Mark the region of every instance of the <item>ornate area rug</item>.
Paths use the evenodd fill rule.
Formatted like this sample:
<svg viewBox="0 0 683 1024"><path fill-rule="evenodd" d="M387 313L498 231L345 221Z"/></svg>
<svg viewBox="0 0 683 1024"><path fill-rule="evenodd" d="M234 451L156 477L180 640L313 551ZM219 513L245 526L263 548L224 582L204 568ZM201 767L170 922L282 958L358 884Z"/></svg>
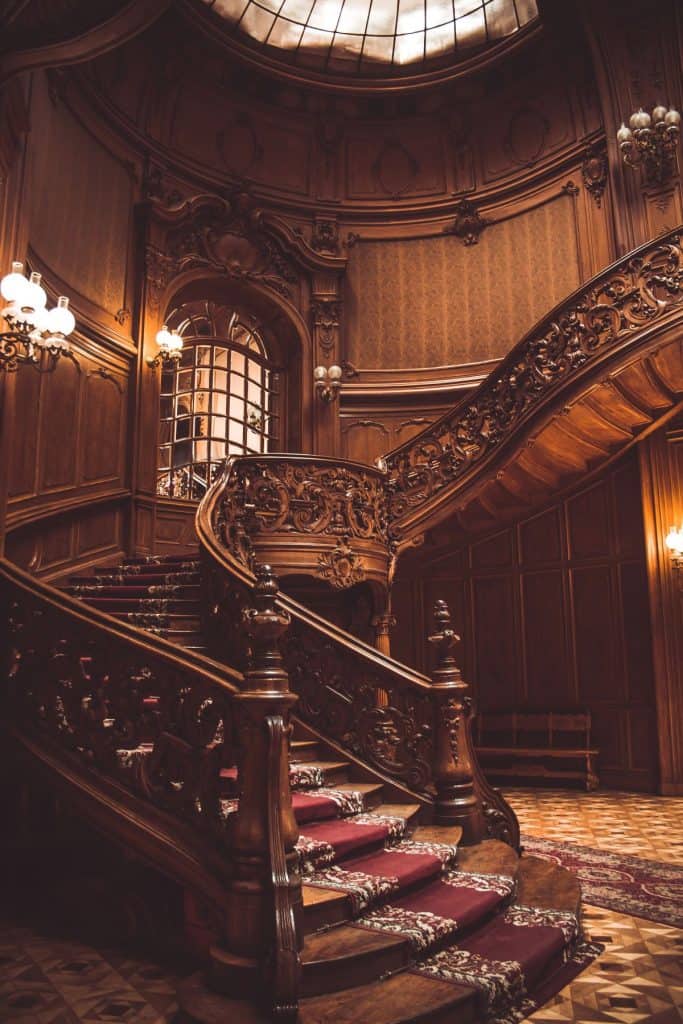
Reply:
<svg viewBox="0 0 683 1024"><path fill-rule="evenodd" d="M573 871L580 878L584 902L597 906L677 927L683 927L683 868L662 862L644 859L625 854L621 855L594 848L542 839L524 834L521 838L524 851L549 860Z"/></svg>

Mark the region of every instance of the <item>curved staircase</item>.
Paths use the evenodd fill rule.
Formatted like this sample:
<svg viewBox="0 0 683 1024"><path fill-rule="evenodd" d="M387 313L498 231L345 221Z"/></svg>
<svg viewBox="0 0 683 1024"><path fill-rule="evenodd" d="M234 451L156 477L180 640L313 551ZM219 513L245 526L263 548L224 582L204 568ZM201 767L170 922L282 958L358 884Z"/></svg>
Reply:
<svg viewBox="0 0 683 1024"><path fill-rule="evenodd" d="M299 727L288 745L292 811L300 834L293 849L302 883L299 1022L339 1021L396 1024L400 1021L503 1020L520 1018L537 1005L536 992L556 990L594 957L596 949L581 943L579 885L569 873L534 857L520 857L509 844L491 838L463 847L460 826L421 824L421 803L387 802L381 781L360 781L357 766L339 758ZM119 619L198 652L209 647L198 625L200 559L183 556L127 560L117 566L97 568L92 575L72 577L65 589L70 595ZM253 1007L227 998L234 982L233 967L214 951L211 982L212 995L196 977L182 985L181 999L193 1020L252 1019ZM116 772L133 791L145 796L153 770L154 744L151 737L116 750ZM219 770L218 817L228 836L239 805L237 766L225 764ZM204 935L206 954L219 935Z"/></svg>
<svg viewBox="0 0 683 1024"><path fill-rule="evenodd" d="M445 603L437 601L432 635L436 667L430 678L389 657L390 589L399 551L452 513L466 530L543 499L582 473L594 471L677 409L683 392L683 264L679 231L623 257L537 324L471 398L372 468L310 456L264 456L229 459L196 513L199 555L132 559L73 578L61 592L0 559L0 596L10 632L6 701L8 734L38 773L98 829L168 876L211 908L212 929L204 935L205 970L181 986L185 1020L246 1024L275 1018L309 1024L519 1020L598 952L581 944L579 885L567 871L520 853L515 814L481 774L471 739L472 701L453 654L457 641ZM265 557L286 575L301 570L341 592L365 580L378 624L374 649L280 590Z"/></svg>

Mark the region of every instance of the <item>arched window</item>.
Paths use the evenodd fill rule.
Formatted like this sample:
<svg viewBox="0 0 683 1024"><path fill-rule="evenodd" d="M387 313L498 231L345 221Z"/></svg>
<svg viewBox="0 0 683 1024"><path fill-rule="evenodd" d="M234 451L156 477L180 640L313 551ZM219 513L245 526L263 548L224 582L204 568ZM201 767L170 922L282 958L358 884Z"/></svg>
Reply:
<svg viewBox="0 0 683 1024"><path fill-rule="evenodd" d="M157 493L165 496L199 500L214 479L223 460L230 454L261 453L278 447L277 395L279 375L268 357L261 330L254 318L214 301L197 301L182 304L167 317L168 327L177 329L184 339L182 357L176 366L165 366L161 375L160 434Z"/></svg>

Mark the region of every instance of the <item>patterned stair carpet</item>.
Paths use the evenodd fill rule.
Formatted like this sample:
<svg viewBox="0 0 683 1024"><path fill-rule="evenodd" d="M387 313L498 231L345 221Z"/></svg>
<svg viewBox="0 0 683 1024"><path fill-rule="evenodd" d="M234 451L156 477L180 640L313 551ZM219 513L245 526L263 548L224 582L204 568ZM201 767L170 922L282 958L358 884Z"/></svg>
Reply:
<svg viewBox="0 0 683 1024"><path fill-rule="evenodd" d="M559 990L601 952L601 947L583 942L579 922L573 910L548 908L516 897L535 890L525 884L538 865L549 870L533 857L507 862L481 870L459 867L459 848L412 827L418 807L376 804L381 786L338 782L345 765L297 759L290 767L293 807L301 834L296 847L299 868L305 887L345 894L349 918L345 925L350 956L356 948L368 947L368 930L380 941L383 934L390 949L400 947L393 972L419 974L423 985L444 987L444 982L477 990L480 1016L492 1021L519 1021ZM195 650L204 650L200 628L198 561L160 558L129 561L113 569L99 569L94 577L73 577L69 588L73 595L118 617ZM145 792L154 737L144 736L136 748L117 750L117 770L121 781L132 789ZM238 807L236 769L226 766L221 772L220 814L227 830ZM316 996L316 942L324 941L326 926L309 936L311 995L305 1002L326 996ZM306 975L306 945L303 954Z"/></svg>
<svg viewBox="0 0 683 1024"><path fill-rule="evenodd" d="M677 927L683 927L683 868L657 861L644 859L626 854L615 854L599 849L523 835L522 842L524 851L569 869L580 878L584 901L593 905Z"/></svg>

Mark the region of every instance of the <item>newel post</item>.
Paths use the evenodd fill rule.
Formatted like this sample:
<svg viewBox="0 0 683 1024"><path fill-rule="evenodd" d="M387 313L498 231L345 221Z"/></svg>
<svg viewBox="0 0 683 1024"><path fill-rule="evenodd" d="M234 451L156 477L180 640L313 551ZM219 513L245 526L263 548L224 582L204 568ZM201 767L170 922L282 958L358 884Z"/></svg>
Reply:
<svg viewBox="0 0 683 1024"><path fill-rule="evenodd" d="M460 825L463 829L463 844L475 844L485 837L486 831L483 811L475 791L473 768L474 757L468 724L471 701L468 695L469 685L464 681L452 652L461 639L451 627L450 612L445 601L437 599L434 610L435 632L427 638L437 649L436 667L432 675L432 690L434 701L435 723L433 777L436 789L435 822L444 825Z"/></svg>
<svg viewBox="0 0 683 1024"><path fill-rule="evenodd" d="M228 836L232 867L223 943L212 950L211 987L234 997L254 997L268 1000L268 1009L279 1019L295 1020L300 967L299 952L302 944L301 913L301 885L294 848L299 832L292 809L288 754L289 712L298 697L289 691L289 681L278 644L291 620L275 606L279 586L269 566L257 565L253 607L243 610L243 626L249 640L250 658L243 691L235 697L239 808L228 820Z"/></svg>

